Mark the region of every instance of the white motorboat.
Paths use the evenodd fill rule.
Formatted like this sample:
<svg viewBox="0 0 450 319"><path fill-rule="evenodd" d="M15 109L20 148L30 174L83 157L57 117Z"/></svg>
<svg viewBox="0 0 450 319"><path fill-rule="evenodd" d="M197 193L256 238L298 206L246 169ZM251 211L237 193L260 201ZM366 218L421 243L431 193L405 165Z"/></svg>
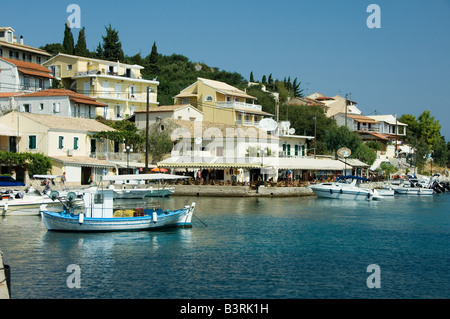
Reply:
<svg viewBox="0 0 450 319"><path fill-rule="evenodd" d="M192 227L191 221L195 207L195 202L178 210L168 210L164 211L160 208L154 207L148 209L132 207L126 210L120 209L114 209L113 200L113 189L106 189L92 188L85 191L83 195L83 206L78 206L73 204L73 199L76 198L76 194L70 192L65 202L63 202L64 208L63 212L51 212L42 204L41 211L43 221L48 231L77 232L104 232L127 231L136 231L151 230L172 227Z"/></svg>
<svg viewBox="0 0 450 319"><path fill-rule="evenodd" d="M15 215L30 216L39 215L39 208L42 204L46 204L49 207L61 207L61 204L52 200L49 196L44 195L32 194L28 194L24 192L15 192L17 193L4 194L0 203L0 214L5 216L8 215Z"/></svg>
<svg viewBox="0 0 450 319"><path fill-rule="evenodd" d="M421 179L420 181L416 178L412 178L410 179L405 181L396 186L392 187L396 194L407 195L433 195L435 191L431 187L431 181L428 179Z"/></svg>
<svg viewBox="0 0 450 319"><path fill-rule="evenodd" d="M170 197L175 191L174 187L167 187L166 183L169 181L173 181L189 177L167 174L143 174L141 175L120 175L104 176L102 180L111 182L110 188L114 190L114 199L143 199L146 197ZM145 186L145 181L155 181L157 186Z"/></svg>
<svg viewBox="0 0 450 319"><path fill-rule="evenodd" d="M337 199L352 200L379 200L383 198L378 192L377 190L373 190L359 187L360 181L370 181L367 179L355 176L344 176L339 179L335 182L331 183L323 183L311 186L310 187L313 191L318 197Z"/></svg>

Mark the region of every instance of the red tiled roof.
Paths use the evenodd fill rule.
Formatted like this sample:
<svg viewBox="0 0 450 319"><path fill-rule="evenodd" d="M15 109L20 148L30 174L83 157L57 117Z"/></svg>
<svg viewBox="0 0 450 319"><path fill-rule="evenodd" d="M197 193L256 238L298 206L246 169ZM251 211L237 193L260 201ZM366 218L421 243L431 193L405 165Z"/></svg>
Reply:
<svg viewBox="0 0 450 319"><path fill-rule="evenodd" d="M48 69L44 67L39 64L28 62L13 59L5 58L2 57L3 60L13 64L17 67L20 72L32 75L45 77L52 78L54 77L49 74L53 73Z"/></svg>
<svg viewBox="0 0 450 319"><path fill-rule="evenodd" d="M74 92L69 90L63 89L47 89L49 90L45 90L27 94L26 94L21 97L37 97L60 96L68 96L70 100L71 100L75 102L89 105L93 105L98 106L105 107L108 105L103 103L99 102L94 98Z"/></svg>
<svg viewBox="0 0 450 319"><path fill-rule="evenodd" d="M23 94L23 92L8 92L6 93L0 93L0 98L5 97L11 97Z"/></svg>

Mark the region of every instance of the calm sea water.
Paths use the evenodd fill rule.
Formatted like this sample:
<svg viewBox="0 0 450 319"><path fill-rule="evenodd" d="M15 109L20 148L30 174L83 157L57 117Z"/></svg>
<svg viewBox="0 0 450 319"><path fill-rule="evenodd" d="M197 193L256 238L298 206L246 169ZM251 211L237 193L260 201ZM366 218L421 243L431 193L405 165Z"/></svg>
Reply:
<svg viewBox="0 0 450 319"><path fill-rule="evenodd" d="M136 299L240 299L381 298L407 299L412 298L450 298L450 193L426 198L407 196L376 202L358 202L308 198L198 198L176 197L160 200L164 207L175 208L188 204L194 200L197 204L196 214L208 227L193 218L193 228L153 232L97 234L72 234L47 232L40 217L0 217L0 248L4 254L4 260L12 269L12 299L109 299L113 298ZM70 289L67 285L67 266L77 264L81 271L81 289ZM379 265L381 288L369 289L366 282L371 273L366 272L370 264Z"/></svg>

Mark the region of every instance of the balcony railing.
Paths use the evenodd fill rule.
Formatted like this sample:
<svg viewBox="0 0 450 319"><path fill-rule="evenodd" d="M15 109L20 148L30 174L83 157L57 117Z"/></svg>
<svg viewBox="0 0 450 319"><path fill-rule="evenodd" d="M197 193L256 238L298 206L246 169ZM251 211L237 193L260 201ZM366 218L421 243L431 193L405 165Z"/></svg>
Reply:
<svg viewBox="0 0 450 319"><path fill-rule="evenodd" d="M252 104L241 102L232 101L228 101L226 102L217 102L217 108L242 108L251 110L256 111L262 111L262 105Z"/></svg>

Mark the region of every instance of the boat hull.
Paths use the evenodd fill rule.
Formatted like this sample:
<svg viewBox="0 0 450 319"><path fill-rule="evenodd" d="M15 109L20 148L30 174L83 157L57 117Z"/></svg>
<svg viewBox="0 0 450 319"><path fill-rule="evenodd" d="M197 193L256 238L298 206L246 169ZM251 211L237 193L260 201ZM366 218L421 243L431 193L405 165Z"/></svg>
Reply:
<svg viewBox="0 0 450 319"><path fill-rule="evenodd" d="M40 212L39 210L40 206L44 204L50 207L60 207L62 206L60 202L55 202L48 198L44 198L39 200L34 200L20 199L8 201L2 201L0 204L0 215L5 216L39 216ZM7 204L7 209L5 209L5 204Z"/></svg>
<svg viewBox="0 0 450 319"><path fill-rule="evenodd" d="M433 195L434 191L433 189L421 188L417 188L401 187L397 187L395 188L394 189L395 193L403 195L420 195L418 196L425 195Z"/></svg>
<svg viewBox="0 0 450 319"><path fill-rule="evenodd" d="M341 185L334 183L324 183L317 185L311 186L311 188L316 195L321 198L326 198L348 200L377 200L383 198L376 191L372 191L368 189L356 187L352 187L349 185Z"/></svg>
<svg viewBox="0 0 450 319"><path fill-rule="evenodd" d="M156 220L153 216L133 217L105 218L92 218L84 217L80 223L79 215L75 215L66 213L54 213L46 211L42 212L43 221L48 231L73 232L108 232L131 231L136 231L155 230L164 228L179 227L188 228L192 227L191 221L193 213L194 205L180 210L158 214Z"/></svg>

